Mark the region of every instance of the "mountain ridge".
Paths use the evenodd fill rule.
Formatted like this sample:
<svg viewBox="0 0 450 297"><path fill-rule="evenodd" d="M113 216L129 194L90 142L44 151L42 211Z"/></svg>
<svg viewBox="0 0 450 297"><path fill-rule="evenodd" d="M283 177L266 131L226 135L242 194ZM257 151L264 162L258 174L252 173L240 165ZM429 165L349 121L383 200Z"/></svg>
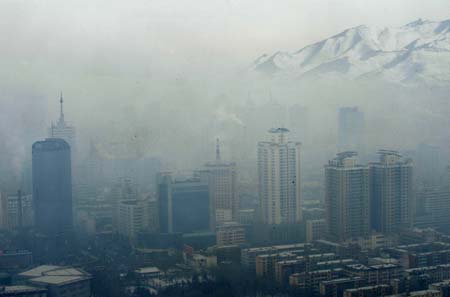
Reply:
<svg viewBox="0 0 450 297"><path fill-rule="evenodd" d="M423 82L429 84L450 85L450 19L438 22L419 19L399 27L379 27L362 25L350 28L330 37L304 47L294 52L277 51L271 55L265 54L257 58L250 67L251 72L277 79L304 79L308 78L317 79L335 78L357 80L371 78L377 78L404 84Z"/></svg>

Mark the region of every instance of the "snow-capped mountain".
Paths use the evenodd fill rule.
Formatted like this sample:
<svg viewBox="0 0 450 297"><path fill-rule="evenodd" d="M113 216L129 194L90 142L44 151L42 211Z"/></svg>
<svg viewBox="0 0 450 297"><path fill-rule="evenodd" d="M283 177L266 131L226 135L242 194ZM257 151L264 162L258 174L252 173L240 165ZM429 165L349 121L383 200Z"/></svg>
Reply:
<svg viewBox="0 0 450 297"><path fill-rule="evenodd" d="M393 28L383 28L369 27L364 25L348 29L339 34L303 48L293 53L283 52L277 52L272 55L263 55L254 62L251 67L256 73L261 73L276 78L302 79L307 78L317 79L326 78L360 79L371 78L379 78L404 84L422 82L443 85L450 85L450 20L438 22L426 21L420 19L401 27Z"/></svg>

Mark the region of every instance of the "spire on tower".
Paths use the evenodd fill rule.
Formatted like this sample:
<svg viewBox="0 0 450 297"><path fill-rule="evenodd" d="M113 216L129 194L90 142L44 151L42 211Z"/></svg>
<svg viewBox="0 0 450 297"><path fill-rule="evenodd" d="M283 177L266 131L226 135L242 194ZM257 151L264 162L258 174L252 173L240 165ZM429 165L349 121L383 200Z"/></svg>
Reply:
<svg viewBox="0 0 450 297"><path fill-rule="evenodd" d="M220 142L218 137L216 140L216 160L217 162L220 161Z"/></svg>
<svg viewBox="0 0 450 297"><path fill-rule="evenodd" d="M60 121L63 122L64 122L63 104L63 94L61 90L60 97Z"/></svg>

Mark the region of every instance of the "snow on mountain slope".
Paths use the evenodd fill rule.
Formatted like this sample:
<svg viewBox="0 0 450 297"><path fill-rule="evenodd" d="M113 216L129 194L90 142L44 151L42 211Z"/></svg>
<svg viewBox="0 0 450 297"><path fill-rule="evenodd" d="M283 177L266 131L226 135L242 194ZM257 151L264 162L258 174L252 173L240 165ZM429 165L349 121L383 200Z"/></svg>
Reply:
<svg viewBox="0 0 450 297"><path fill-rule="evenodd" d="M317 79L335 77L350 79L356 79L379 78L406 84L410 83L421 82L443 85L450 85L450 20L439 22L418 20L401 27L395 28L382 28L363 26L347 29L341 33L292 53L284 52L277 52L272 55L264 55L258 58L252 65L252 69L257 73L261 73L276 78L288 78L293 79L312 78Z"/></svg>

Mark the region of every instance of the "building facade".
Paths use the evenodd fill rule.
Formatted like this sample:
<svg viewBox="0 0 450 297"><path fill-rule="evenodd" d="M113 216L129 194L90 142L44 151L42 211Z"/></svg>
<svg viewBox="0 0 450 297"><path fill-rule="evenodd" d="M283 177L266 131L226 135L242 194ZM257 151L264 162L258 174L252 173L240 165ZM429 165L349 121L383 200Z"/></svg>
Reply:
<svg viewBox="0 0 450 297"><path fill-rule="evenodd" d="M338 130L338 152L351 151L361 151L365 148L363 146L364 124L365 122L364 117L364 113L360 111L358 107L343 107L339 109Z"/></svg>
<svg viewBox="0 0 450 297"><path fill-rule="evenodd" d="M210 204L211 220L213 225L218 226L226 222L234 221L238 221L238 213L240 204L237 189L237 175L236 164L231 162L225 162L221 160L219 142L217 139L216 152L216 158L215 162L209 162L198 173L202 181L208 183L210 195Z"/></svg>
<svg viewBox="0 0 450 297"><path fill-rule="evenodd" d="M209 231L212 227L210 217L210 204L209 185L195 177L180 180L176 180L169 174L161 174L158 179L159 228L161 233L190 233L202 231Z"/></svg>
<svg viewBox="0 0 450 297"><path fill-rule="evenodd" d="M302 220L300 189L300 143L288 142L287 137L289 130L285 128L275 128L268 131L272 140L258 143L258 173L260 208L260 215L263 222L267 224L280 224L297 223Z"/></svg>
<svg viewBox="0 0 450 297"><path fill-rule="evenodd" d="M393 233L401 229L410 227L412 222L413 194L413 165L411 160L402 160L400 154L395 151L379 150L380 159L379 162L369 164L370 169L371 209L370 218L371 216L371 229L377 232L388 233Z"/></svg>
<svg viewBox="0 0 450 297"><path fill-rule="evenodd" d="M344 152L338 154L336 158L330 161L325 167L325 198L326 210L327 232L330 239L337 241L345 241L354 238L368 236L370 231L370 215L369 211L370 205L369 192L369 167L358 165L357 160L357 154L354 152Z"/></svg>
<svg viewBox="0 0 450 297"><path fill-rule="evenodd" d="M35 227L37 232L46 237L58 237L66 239L73 229L72 206L71 161L71 153L69 144L62 139L54 138L50 138L43 141L38 141L33 144L32 151L33 196L35 209Z"/></svg>

